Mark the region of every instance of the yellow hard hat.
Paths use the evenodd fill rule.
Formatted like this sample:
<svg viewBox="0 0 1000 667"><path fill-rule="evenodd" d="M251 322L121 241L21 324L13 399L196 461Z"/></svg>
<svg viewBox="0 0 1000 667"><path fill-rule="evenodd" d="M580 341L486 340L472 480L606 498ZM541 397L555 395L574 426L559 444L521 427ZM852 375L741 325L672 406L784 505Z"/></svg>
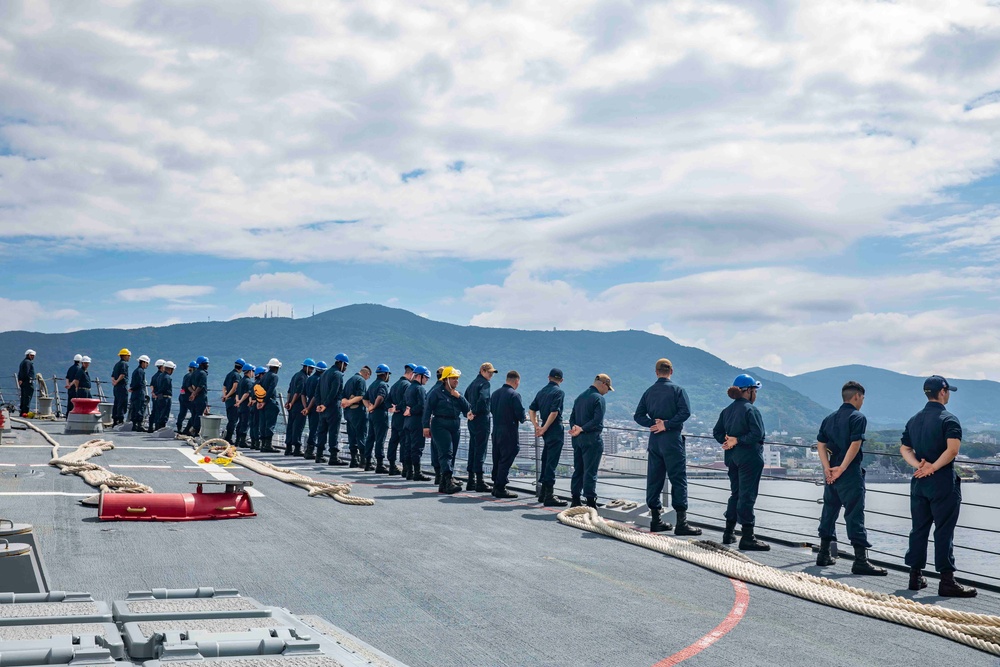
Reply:
<svg viewBox="0 0 1000 667"><path fill-rule="evenodd" d="M443 380L448 379L452 377L461 377L461 371L451 366L447 366L442 369L441 379Z"/></svg>
<svg viewBox="0 0 1000 667"><path fill-rule="evenodd" d="M124 356L126 355L131 356L131 354L130 350L126 348L122 348L118 354L120 355L118 356Z"/></svg>
<svg viewBox="0 0 1000 667"><path fill-rule="evenodd" d="M258 384L254 386L254 394L258 400L262 400L266 397L267 391L262 385Z"/></svg>

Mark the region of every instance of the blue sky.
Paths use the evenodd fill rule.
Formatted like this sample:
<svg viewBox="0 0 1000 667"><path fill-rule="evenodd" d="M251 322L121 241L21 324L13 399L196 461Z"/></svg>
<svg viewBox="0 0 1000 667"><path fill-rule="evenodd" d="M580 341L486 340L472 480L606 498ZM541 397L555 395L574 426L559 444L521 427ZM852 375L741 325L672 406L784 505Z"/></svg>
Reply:
<svg viewBox="0 0 1000 667"><path fill-rule="evenodd" d="M1000 379L1000 141L1000 8L989 2L919 3L596 0L562 2L164 2L0 3L0 276L0 330L62 331L95 327L131 327L256 315L268 308L297 316L357 302L385 303L453 323L526 328L644 329L701 347L740 366L761 365L791 374L851 362L909 372Z"/></svg>

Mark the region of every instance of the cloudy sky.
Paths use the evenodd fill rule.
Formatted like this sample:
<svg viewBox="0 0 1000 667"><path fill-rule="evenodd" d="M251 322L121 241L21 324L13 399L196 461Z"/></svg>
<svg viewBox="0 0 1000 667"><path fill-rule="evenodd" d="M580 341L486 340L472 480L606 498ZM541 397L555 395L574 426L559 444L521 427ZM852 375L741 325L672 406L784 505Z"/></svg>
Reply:
<svg viewBox="0 0 1000 667"><path fill-rule="evenodd" d="M795 373L843 363L867 363L906 372L1000 379L1000 7L994 0L941 2L556 0L309 1L3 1L0 11L0 329L58 331L105 326L124 327L258 315L268 308L298 317L359 301L388 304L454 323L527 328L646 329L707 350L733 363Z"/></svg>

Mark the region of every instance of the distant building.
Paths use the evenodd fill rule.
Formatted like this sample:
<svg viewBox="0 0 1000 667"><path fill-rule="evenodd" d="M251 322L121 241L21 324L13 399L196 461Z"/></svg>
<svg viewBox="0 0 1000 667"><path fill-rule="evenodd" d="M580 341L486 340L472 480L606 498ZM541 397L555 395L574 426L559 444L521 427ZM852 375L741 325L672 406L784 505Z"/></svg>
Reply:
<svg viewBox="0 0 1000 667"><path fill-rule="evenodd" d="M605 429L602 433L602 438L604 447L603 451L605 455L609 454L613 455L618 453L618 433Z"/></svg>
<svg viewBox="0 0 1000 667"><path fill-rule="evenodd" d="M772 449L770 445L765 444L764 446L763 455L765 466L777 468L781 466L781 455L779 451Z"/></svg>

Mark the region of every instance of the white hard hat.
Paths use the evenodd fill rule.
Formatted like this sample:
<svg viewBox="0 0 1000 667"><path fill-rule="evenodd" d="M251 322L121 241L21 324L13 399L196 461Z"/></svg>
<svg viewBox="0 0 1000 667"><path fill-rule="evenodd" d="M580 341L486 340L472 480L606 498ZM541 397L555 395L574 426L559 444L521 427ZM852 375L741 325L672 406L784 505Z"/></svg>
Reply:
<svg viewBox="0 0 1000 667"><path fill-rule="evenodd" d="M88 356L83 356L81 360L82 363L89 363L91 362L91 358Z"/></svg>
<svg viewBox="0 0 1000 667"><path fill-rule="evenodd" d="M154 366L159 367L163 366L165 364L165 360L161 359L159 359L155 362Z"/></svg>
<svg viewBox="0 0 1000 667"><path fill-rule="evenodd" d="M26 355L24 356L34 355L37 353L32 349L27 349L24 354Z"/></svg>
<svg viewBox="0 0 1000 667"><path fill-rule="evenodd" d="M147 362L147 364L150 360L148 356L146 355L141 355L138 359L139 362Z"/></svg>
<svg viewBox="0 0 1000 667"><path fill-rule="evenodd" d="M78 354L77 354L73 357L73 361L75 362L79 362L82 361L82 355Z"/></svg>
<svg viewBox="0 0 1000 667"><path fill-rule="evenodd" d="M275 367L280 368L282 364L281 363L277 358L271 358L268 362L267 366L270 368L271 367Z"/></svg>
<svg viewBox="0 0 1000 667"><path fill-rule="evenodd" d="M175 369L177 365L173 362L171 361L167 361L162 364L162 365L167 368L171 369Z"/></svg>

